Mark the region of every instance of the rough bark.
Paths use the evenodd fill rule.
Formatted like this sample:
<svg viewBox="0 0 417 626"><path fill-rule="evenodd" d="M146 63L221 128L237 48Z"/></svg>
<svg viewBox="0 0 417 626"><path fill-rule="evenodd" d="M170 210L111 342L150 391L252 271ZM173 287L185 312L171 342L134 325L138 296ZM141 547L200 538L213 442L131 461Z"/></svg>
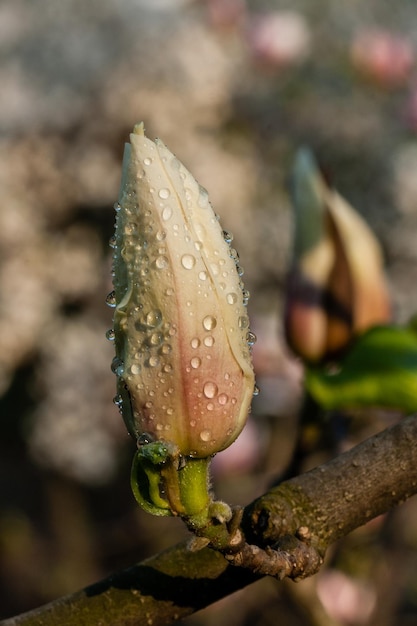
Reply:
<svg viewBox="0 0 417 626"><path fill-rule="evenodd" d="M334 541L417 493L417 417L411 416L327 463L279 485L247 507L244 514L243 527L248 541L261 547L266 547L265 554L270 554L270 546L291 546L291 537L305 540L321 554ZM189 615L256 580L260 576L249 569L233 566L219 553L207 548L194 552L189 551L186 544L180 544L129 569L118 573L94 585L25 614L0 622L1 626L50 626L58 624L65 626L137 626L141 625L162 626Z"/></svg>

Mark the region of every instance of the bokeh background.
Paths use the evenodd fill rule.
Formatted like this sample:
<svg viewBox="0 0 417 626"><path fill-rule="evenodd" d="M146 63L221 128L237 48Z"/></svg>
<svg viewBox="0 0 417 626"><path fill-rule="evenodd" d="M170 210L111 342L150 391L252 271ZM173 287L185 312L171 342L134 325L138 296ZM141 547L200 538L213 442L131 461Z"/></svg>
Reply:
<svg viewBox="0 0 417 626"><path fill-rule="evenodd" d="M118 193L123 146L134 123L143 119L149 137L159 136L205 186L225 228L233 232L251 295L249 307L253 329L258 336L254 357L261 394L254 402L252 420L237 444L214 460L214 482L218 495L243 505L261 493L284 467L291 453L302 386L301 365L289 354L282 339L282 301L291 243L291 209L287 187L295 151L301 145L311 145L329 178L367 220L383 246L396 321L405 322L417 309L417 12L414 0L394 4L388 0L87 0L1 0L0 13L0 619L75 590L184 538L185 532L177 520L153 518L138 510L129 489L129 469L134 446L113 403L115 381L109 367L114 351L104 334L111 326L111 311L104 304L111 287L109 238L113 230L113 205ZM357 531L328 557L328 569L313 580L297 585L265 580L187 620L188 624L327 626L348 625L408 626L417 624L417 507L411 500L390 517Z"/></svg>

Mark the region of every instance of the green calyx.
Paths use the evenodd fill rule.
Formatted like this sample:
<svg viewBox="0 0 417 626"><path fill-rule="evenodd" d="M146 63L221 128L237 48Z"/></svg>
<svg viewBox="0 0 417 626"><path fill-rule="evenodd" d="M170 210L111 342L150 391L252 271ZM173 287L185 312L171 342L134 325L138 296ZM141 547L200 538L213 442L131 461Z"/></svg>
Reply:
<svg viewBox="0 0 417 626"><path fill-rule="evenodd" d="M208 543L219 548L228 544L230 540L230 534L227 526L232 517L232 511L226 503L213 501L209 488L209 475L210 457L200 459L181 456L174 445L160 441L156 441L140 446L134 457L131 475L132 490L138 503L145 511L158 516L180 516L190 530L198 536L206 538Z"/></svg>

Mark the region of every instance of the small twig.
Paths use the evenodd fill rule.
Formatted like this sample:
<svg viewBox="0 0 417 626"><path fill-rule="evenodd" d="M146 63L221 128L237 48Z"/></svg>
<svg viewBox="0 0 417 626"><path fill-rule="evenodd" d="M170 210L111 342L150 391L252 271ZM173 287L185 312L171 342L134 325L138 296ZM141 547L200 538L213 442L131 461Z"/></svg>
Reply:
<svg viewBox="0 0 417 626"><path fill-rule="evenodd" d="M263 549L256 545L244 544L237 553L224 555L231 564L249 569L256 574L272 576L280 580L288 577L296 581L317 573L323 562L323 557L317 549L308 542L309 537L307 529L301 527L299 537L288 535L281 538L274 546Z"/></svg>

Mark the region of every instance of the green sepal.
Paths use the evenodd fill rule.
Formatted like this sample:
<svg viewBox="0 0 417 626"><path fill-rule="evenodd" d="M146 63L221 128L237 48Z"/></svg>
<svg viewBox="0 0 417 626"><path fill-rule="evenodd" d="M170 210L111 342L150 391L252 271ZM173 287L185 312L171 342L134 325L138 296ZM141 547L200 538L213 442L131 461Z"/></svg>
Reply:
<svg viewBox="0 0 417 626"><path fill-rule="evenodd" d="M131 487L135 498L141 508L150 513L157 516L167 516L172 515L169 503L161 495L161 473L157 463L152 461L160 456L162 451L155 447L156 442L149 445L154 447L148 452L144 450L149 446L144 446L136 452L133 460L131 474ZM151 459L147 458L149 455Z"/></svg>
<svg viewBox="0 0 417 626"><path fill-rule="evenodd" d="M377 326L358 337L344 358L333 370L315 367L306 369L305 385L308 391L323 408L328 410L354 408L369 406L394 408L409 413L417 411L417 335L414 329L389 326Z"/></svg>

